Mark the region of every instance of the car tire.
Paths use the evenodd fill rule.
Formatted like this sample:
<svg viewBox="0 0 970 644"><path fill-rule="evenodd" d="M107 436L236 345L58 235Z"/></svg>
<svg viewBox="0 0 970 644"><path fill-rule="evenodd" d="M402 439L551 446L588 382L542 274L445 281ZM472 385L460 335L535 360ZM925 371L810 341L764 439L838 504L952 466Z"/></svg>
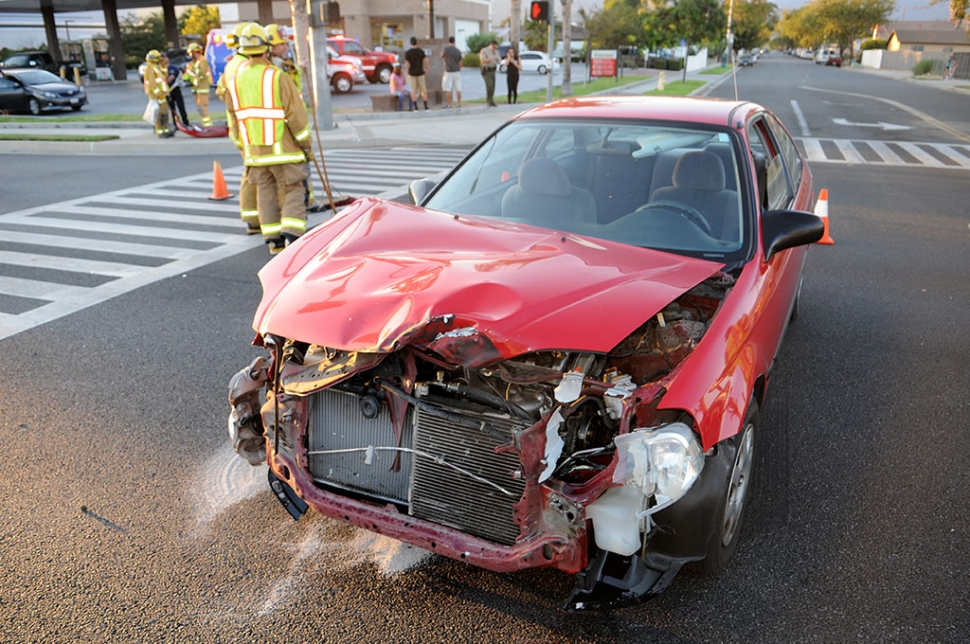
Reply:
<svg viewBox="0 0 970 644"><path fill-rule="evenodd" d="M743 518L750 496L755 450L755 440L759 425L759 410L757 401L752 398L740 432L730 439L719 444L716 458L729 459L731 466L727 468L728 476L724 483L725 490L713 537L708 545L708 549L705 559L700 563L704 573L710 575L716 574L725 568L737 547Z"/></svg>
<svg viewBox="0 0 970 644"><path fill-rule="evenodd" d="M70 107L72 108L71 109L76 112L81 110L83 106L81 105L74 105Z"/></svg>
<svg viewBox="0 0 970 644"><path fill-rule="evenodd" d="M540 65L537 70L539 74L544 75L548 73L548 69L543 65Z"/></svg>
<svg viewBox="0 0 970 644"><path fill-rule="evenodd" d="M392 73L392 68L387 65L383 65L377 68L377 76L380 83L385 84L389 84Z"/></svg>
<svg viewBox="0 0 970 644"><path fill-rule="evenodd" d="M794 322L798 317L799 311L800 299L804 277L804 275L799 277L799 281L796 290L793 304L790 312L789 323Z"/></svg>
<svg viewBox="0 0 970 644"><path fill-rule="evenodd" d="M347 74L336 74L332 80L332 86L336 94L345 94L350 92L353 87L353 81Z"/></svg>
<svg viewBox="0 0 970 644"><path fill-rule="evenodd" d="M503 64L501 66L500 64L499 71L501 73L507 73L507 66Z"/></svg>
<svg viewBox="0 0 970 644"><path fill-rule="evenodd" d="M35 98L31 97L28 101L28 109L31 114L36 116L41 114L42 110L39 101Z"/></svg>

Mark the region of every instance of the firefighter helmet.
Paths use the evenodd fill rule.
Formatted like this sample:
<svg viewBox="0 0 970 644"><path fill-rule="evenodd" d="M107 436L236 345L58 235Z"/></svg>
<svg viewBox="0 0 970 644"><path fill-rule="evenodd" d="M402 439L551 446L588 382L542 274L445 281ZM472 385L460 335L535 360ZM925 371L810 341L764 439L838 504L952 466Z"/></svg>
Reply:
<svg viewBox="0 0 970 644"><path fill-rule="evenodd" d="M186 52L190 55L197 51L202 52L202 48L199 43L191 43L187 48Z"/></svg>
<svg viewBox="0 0 970 644"><path fill-rule="evenodd" d="M238 52L247 56L256 56L264 54L268 48L268 37L265 29L261 26L255 23L250 23L241 32L238 37L239 47Z"/></svg>
<svg viewBox="0 0 970 644"><path fill-rule="evenodd" d="M270 24L266 26L266 31L268 38L268 45L273 46L283 44L287 44L288 40L283 37L280 26L277 24Z"/></svg>
<svg viewBox="0 0 970 644"><path fill-rule="evenodd" d="M244 28L250 24L254 23L243 22L238 24L234 27L233 31L225 36L225 43L228 48L233 49L238 49L239 45L239 36Z"/></svg>
<svg viewBox="0 0 970 644"><path fill-rule="evenodd" d="M148 52L145 57L146 62L159 62L161 58L161 51L154 49Z"/></svg>

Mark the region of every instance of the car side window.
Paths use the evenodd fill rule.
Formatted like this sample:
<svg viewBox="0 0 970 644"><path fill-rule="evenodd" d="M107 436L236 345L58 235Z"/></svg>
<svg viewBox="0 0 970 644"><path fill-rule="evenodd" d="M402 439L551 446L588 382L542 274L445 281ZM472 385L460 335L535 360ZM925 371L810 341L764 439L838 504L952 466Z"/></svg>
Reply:
<svg viewBox="0 0 970 644"><path fill-rule="evenodd" d="M801 181L802 169L802 162L795 144L787 132L777 119L767 114L766 120L774 137L778 141L781 152L787 165L792 183L793 192L797 193Z"/></svg>
<svg viewBox="0 0 970 644"><path fill-rule="evenodd" d="M16 87L16 84L12 81L8 79L4 78L0 78L0 89L12 89Z"/></svg>
<svg viewBox="0 0 970 644"><path fill-rule="evenodd" d="M353 41L344 41L344 51L351 54L362 55L365 53L363 47L357 43Z"/></svg>
<svg viewBox="0 0 970 644"><path fill-rule="evenodd" d="M758 154L763 154L766 160L767 190L767 209L782 209L788 207L793 198L793 193L784 167L783 156L779 146L770 134L768 125L764 118L759 118L749 126L749 136L752 152Z"/></svg>

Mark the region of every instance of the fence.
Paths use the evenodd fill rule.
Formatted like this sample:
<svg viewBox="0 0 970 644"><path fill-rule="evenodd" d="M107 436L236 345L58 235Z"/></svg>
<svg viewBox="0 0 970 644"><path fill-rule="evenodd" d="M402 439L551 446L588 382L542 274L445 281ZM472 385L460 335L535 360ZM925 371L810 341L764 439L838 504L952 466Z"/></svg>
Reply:
<svg viewBox="0 0 970 644"><path fill-rule="evenodd" d="M887 50L867 50L862 52L862 66L880 69L905 70L910 71L920 62L924 60L932 60L934 64L931 73L941 75L944 71L949 54L940 52L925 52L903 51L891 52ZM963 52L954 54L957 67L954 78L963 79L970 79L970 52Z"/></svg>

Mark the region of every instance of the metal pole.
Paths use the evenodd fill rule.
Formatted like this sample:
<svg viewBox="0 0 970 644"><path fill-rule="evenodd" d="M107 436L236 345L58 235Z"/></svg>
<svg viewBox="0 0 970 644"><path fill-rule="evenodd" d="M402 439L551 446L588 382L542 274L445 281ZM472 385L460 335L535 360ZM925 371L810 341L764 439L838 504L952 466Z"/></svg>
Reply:
<svg viewBox="0 0 970 644"><path fill-rule="evenodd" d="M550 67L548 71L547 80L547 88L546 101L551 103L553 96L552 84L553 68L553 30L554 15L552 11L552 7L550 7L550 14L548 26L547 52L548 54Z"/></svg>

